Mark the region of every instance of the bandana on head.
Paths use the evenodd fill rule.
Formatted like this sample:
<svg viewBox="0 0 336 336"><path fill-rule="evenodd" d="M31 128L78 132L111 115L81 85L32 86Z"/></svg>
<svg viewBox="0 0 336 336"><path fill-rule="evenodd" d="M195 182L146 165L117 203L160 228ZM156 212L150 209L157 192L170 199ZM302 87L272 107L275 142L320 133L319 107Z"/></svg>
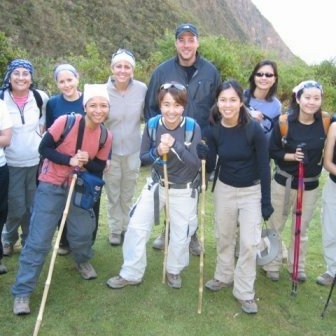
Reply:
<svg viewBox="0 0 336 336"><path fill-rule="evenodd" d="M321 90L321 94L323 95L323 90L322 86L319 82L312 80L308 80L300 83L295 87L293 88L292 92L297 96L299 92L307 88L317 88Z"/></svg>
<svg viewBox="0 0 336 336"><path fill-rule="evenodd" d="M59 64L54 70L54 80L57 81L57 77L60 72L66 70L71 72L78 78L79 75L76 69L70 64Z"/></svg>
<svg viewBox="0 0 336 336"><path fill-rule="evenodd" d="M10 85L9 80L10 76L15 69L19 68L23 68L27 69L30 73L32 76L34 72L34 70L33 66L30 61L23 59L16 59L12 61L11 61L7 67L6 73L4 78L2 87L0 88L4 90L9 88Z"/></svg>

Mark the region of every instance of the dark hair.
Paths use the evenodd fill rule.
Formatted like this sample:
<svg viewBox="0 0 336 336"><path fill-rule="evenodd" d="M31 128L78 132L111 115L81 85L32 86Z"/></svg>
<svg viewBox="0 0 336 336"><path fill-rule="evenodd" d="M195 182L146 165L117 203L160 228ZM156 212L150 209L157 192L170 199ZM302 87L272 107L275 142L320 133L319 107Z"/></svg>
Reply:
<svg viewBox="0 0 336 336"><path fill-rule="evenodd" d="M249 89L250 93L254 98L254 92L256 88L255 80L255 76L259 69L264 66L267 65L271 66L274 72L275 77L275 81L274 83L269 90L267 94L265 99L268 101L271 101L273 96L275 96L277 92L278 80L278 75L277 66L276 62L269 60L262 60L255 66L248 80L249 82Z"/></svg>
<svg viewBox="0 0 336 336"><path fill-rule="evenodd" d="M166 83L161 86L157 97L159 107L160 106L163 99L166 94L166 93L170 93L176 102L184 107L186 106L187 102L187 91L185 87L181 84L176 82L172 82L170 83ZM167 88L163 88L164 85L166 85L170 84L172 85ZM185 89L179 89L179 87L183 87Z"/></svg>
<svg viewBox="0 0 336 336"><path fill-rule="evenodd" d="M241 102L244 102L243 95L243 89L239 82L234 79L230 79L221 83L216 92L216 101L214 105L212 106L210 114L209 119L210 124L215 125L213 124L219 123L222 117L217 105L218 99L219 96L222 91L232 88L237 94ZM250 119L250 116L244 104L243 103L241 107L240 108L238 120L238 125L244 125L248 123Z"/></svg>

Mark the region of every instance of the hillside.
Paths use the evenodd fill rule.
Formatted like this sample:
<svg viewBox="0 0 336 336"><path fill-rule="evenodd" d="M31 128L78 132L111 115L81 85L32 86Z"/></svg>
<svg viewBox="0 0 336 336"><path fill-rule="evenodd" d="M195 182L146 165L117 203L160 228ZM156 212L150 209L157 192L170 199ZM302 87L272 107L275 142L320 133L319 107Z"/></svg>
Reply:
<svg viewBox="0 0 336 336"><path fill-rule="evenodd" d="M107 56L118 47L124 47L133 50L138 57L147 57L155 48L154 41L166 32L171 33L178 24L182 22L191 21L197 24L202 35L222 35L229 39L258 45L267 50L272 49L278 54L280 59L289 60L294 56L270 24L260 13L250 0L166 0L162 1L148 0L93 0L87 1L55 0L51 1L37 0L18 1L8 0L1 0L0 5L0 31L3 31L13 44L25 49L33 56L46 56L54 58L59 58L70 53L77 55L82 55L88 42L95 41L98 46Z"/></svg>

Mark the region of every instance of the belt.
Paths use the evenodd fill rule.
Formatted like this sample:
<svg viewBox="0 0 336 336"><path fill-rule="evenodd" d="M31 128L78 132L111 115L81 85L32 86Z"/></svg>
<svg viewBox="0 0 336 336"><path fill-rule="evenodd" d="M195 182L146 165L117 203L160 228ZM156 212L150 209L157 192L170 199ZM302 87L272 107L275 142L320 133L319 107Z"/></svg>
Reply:
<svg viewBox="0 0 336 336"><path fill-rule="evenodd" d="M188 182L190 183L182 184L168 183L168 189L188 189L192 187L192 182ZM165 187L165 185L164 181L161 180L159 183L162 187Z"/></svg>

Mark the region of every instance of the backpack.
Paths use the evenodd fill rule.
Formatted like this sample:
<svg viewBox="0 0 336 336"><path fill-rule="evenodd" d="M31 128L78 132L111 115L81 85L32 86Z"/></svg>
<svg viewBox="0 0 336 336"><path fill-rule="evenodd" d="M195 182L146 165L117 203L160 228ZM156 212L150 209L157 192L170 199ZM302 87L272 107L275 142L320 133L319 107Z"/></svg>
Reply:
<svg viewBox="0 0 336 336"><path fill-rule="evenodd" d="M35 100L40 112L40 119L42 115L42 113L43 100L40 94L37 89L32 89L34 97ZM3 101L4 95L4 90L0 90L0 99L2 99Z"/></svg>
<svg viewBox="0 0 336 336"><path fill-rule="evenodd" d="M283 144L285 143L288 132L288 113L286 113L279 116L279 126ZM327 135L329 127L332 121L333 121L331 117L328 112L322 111L321 113L323 126L325 135Z"/></svg>
<svg viewBox="0 0 336 336"><path fill-rule="evenodd" d="M185 118L184 131L184 142L185 146L188 146L192 141L194 136L195 126L195 121L193 118L187 117L183 117ZM150 138L152 144L154 144L156 140L157 129L159 121L160 120L162 116L160 114L148 120L147 126L148 134Z"/></svg>
<svg viewBox="0 0 336 336"><path fill-rule="evenodd" d="M76 114L73 112L69 114L68 113L66 120L66 121L63 132L62 133L59 140L56 143L56 147L58 147L64 140L69 133L73 126L75 122L76 118ZM105 126L101 124L100 123L101 132L99 142L99 150L103 147L106 141L108 136L108 132Z"/></svg>

